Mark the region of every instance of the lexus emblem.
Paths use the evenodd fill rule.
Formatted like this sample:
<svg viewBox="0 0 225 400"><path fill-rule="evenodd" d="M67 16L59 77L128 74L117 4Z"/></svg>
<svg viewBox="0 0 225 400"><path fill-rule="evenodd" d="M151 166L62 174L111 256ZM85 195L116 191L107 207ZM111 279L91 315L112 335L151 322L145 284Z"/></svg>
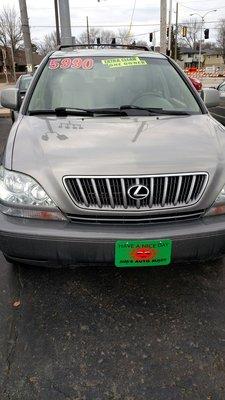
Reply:
<svg viewBox="0 0 225 400"><path fill-rule="evenodd" d="M128 190L128 196L135 200L142 200L146 198L149 194L149 190L146 186L138 184L138 185L131 186Z"/></svg>

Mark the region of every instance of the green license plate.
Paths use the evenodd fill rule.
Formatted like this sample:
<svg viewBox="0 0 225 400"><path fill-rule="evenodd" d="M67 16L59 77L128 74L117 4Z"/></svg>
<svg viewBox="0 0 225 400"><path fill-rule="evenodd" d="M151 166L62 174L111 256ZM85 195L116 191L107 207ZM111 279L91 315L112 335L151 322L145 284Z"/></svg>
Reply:
<svg viewBox="0 0 225 400"><path fill-rule="evenodd" d="M153 240L121 241L117 241L115 247L115 263L116 267L140 267L161 266L170 264L171 260L172 245L172 241L168 239L162 240Z"/></svg>

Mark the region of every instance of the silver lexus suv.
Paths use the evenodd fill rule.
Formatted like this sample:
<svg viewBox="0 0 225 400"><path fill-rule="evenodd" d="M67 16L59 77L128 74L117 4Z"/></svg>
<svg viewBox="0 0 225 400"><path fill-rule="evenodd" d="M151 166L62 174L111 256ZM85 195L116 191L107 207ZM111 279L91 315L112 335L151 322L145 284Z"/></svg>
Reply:
<svg viewBox="0 0 225 400"><path fill-rule="evenodd" d="M119 267L145 267L169 265L173 261L197 260L223 256L225 251L225 128L210 115L207 108L218 105L219 93L214 89L205 89L200 96L180 68L167 56L137 48L69 48L65 46L46 57L37 70L25 97L17 119L12 127L0 166L0 248L8 261L47 266L91 265L110 264ZM1 104L17 112L20 102L18 89L13 88L2 91Z"/></svg>

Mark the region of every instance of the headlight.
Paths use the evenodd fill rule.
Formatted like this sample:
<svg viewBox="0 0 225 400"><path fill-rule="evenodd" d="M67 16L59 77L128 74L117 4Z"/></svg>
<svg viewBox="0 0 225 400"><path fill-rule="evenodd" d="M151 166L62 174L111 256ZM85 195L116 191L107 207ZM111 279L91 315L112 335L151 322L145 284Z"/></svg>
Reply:
<svg viewBox="0 0 225 400"><path fill-rule="evenodd" d="M206 213L205 216L213 216L218 215L225 214L225 186L224 186L211 207Z"/></svg>
<svg viewBox="0 0 225 400"><path fill-rule="evenodd" d="M57 208L52 200L40 185L32 178L24 174L7 170L2 166L0 166L0 211L5 214L27 218L52 219L57 220L63 220L65 219L61 212Z"/></svg>

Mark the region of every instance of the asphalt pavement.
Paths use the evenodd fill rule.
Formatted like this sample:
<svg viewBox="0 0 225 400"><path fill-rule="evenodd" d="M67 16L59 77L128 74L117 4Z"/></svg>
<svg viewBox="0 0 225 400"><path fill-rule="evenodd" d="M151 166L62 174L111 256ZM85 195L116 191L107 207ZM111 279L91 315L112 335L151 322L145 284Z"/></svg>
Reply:
<svg viewBox="0 0 225 400"><path fill-rule="evenodd" d="M126 400L225 400L225 262L221 260L200 264L194 263L182 265L135 270L126 269L122 270L110 267L66 269L51 270L34 267L13 267L0 255L0 400ZM10 120L3 118L0 121L0 143L3 148L10 126Z"/></svg>

